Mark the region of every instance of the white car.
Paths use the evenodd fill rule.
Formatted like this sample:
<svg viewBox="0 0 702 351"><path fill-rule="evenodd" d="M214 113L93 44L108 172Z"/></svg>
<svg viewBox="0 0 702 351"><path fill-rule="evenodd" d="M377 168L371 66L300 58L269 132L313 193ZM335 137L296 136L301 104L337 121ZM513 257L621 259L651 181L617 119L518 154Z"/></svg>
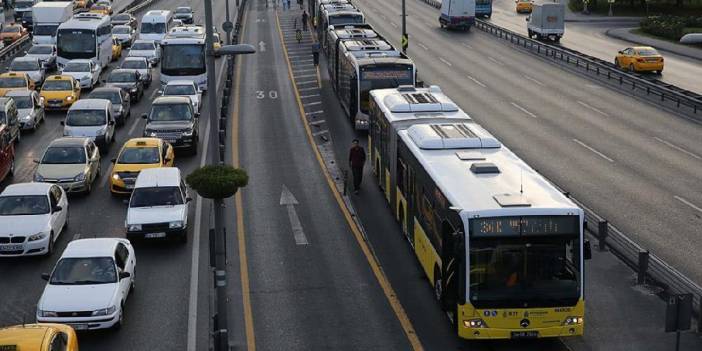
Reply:
<svg viewBox="0 0 702 351"><path fill-rule="evenodd" d="M146 57L150 64L156 65L160 60L160 48L154 40L137 40L132 43L127 57Z"/></svg>
<svg viewBox="0 0 702 351"><path fill-rule="evenodd" d="M22 130L36 130L41 122L45 121L44 98L40 96L38 92L34 90L10 90L5 95L6 97L10 97L16 102L17 114L21 131Z"/></svg>
<svg viewBox="0 0 702 351"><path fill-rule="evenodd" d="M143 82L145 87L150 86L152 81L152 67L147 58L143 57L139 57L131 56L132 57L127 57L121 62L120 68L125 69L134 69L138 71Z"/></svg>
<svg viewBox="0 0 702 351"><path fill-rule="evenodd" d="M188 211L190 199L179 169L174 167L165 167L161 168L151 168L141 170L135 182L134 189L131 195L125 223L128 239L153 239L174 237L182 242L187 242Z"/></svg>
<svg viewBox="0 0 702 351"><path fill-rule="evenodd" d="M32 81L39 85L44 81L46 70L40 62L38 58L34 57L22 56L24 57L16 57L11 63L9 69L10 72L14 72L27 73Z"/></svg>
<svg viewBox="0 0 702 351"><path fill-rule="evenodd" d="M48 282L37 304L36 320L40 323L58 323L71 325L76 331L112 328L119 329L124 323L124 306L128 296L135 286L135 272L136 260L133 247L128 240L121 238L91 238L70 241L50 275L45 273L41 276Z"/></svg>
<svg viewBox="0 0 702 351"><path fill-rule="evenodd" d="M34 44L26 53L26 57L36 57L40 62L45 69L56 68L57 49L55 45L45 44Z"/></svg>
<svg viewBox="0 0 702 351"><path fill-rule="evenodd" d="M117 25L112 27L112 34L113 38L117 40L124 47L128 47L132 44L136 37L136 30L128 25Z"/></svg>
<svg viewBox="0 0 702 351"><path fill-rule="evenodd" d="M51 255L56 241L68 224L68 203L66 193L57 185L45 183L20 183L7 186L0 196L0 257L9 256Z"/></svg>
<svg viewBox="0 0 702 351"><path fill-rule="evenodd" d="M193 106L193 110L199 114L202 103L202 93L193 80L173 80L168 82L163 88L161 92L161 96L184 96L189 97L191 101Z"/></svg>
<svg viewBox="0 0 702 351"><path fill-rule="evenodd" d="M80 84L81 89L92 89L98 82L102 69L99 64L95 64L91 59L76 59L68 62L63 66L61 74L70 76L77 80Z"/></svg>

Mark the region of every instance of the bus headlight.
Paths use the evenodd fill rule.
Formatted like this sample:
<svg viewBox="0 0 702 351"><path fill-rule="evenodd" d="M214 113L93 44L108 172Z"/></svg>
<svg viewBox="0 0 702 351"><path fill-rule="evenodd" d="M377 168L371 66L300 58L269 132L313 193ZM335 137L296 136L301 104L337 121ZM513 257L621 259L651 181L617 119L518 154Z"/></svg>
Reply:
<svg viewBox="0 0 702 351"><path fill-rule="evenodd" d="M487 326L485 322L481 319L471 319L469 320L465 320L463 321L464 327L469 328L486 328Z"/></svg>
<svg viewBox="0 0 702 351"><path fill-rule="evenodd" d="M568 316L570 317L566 317L566 318L562 324L563 325L579 325L583 323L583 317L575 316Z"/></svg>

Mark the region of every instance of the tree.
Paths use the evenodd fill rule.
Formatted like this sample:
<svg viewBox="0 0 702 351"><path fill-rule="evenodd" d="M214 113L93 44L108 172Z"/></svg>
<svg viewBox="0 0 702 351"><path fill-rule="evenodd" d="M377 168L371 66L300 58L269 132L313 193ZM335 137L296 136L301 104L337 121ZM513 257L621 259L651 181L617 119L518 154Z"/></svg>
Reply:
<svg viewBox="0 0 702 351"><path fill-rule="evenodd" d="M246 186L248 182L248 175L244 170L226 165L208 165L195 170L186 177L187 184L196 191L200 196L210 199L222 199L231 197L241 188Z"/></svg>

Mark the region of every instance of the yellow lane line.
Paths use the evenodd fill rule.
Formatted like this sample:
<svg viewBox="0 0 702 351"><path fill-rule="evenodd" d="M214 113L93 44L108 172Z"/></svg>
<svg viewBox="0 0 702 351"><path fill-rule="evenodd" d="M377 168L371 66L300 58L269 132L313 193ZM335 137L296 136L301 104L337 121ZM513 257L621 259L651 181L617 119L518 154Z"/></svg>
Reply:
<svg viewBox="0 0 702 351"><path fill-rule="evenodd" d="M242 192L239 190L235 196L236 218L240 272L243 306L244 312L245 328L247 351L256 351L252 308L251 306L248 261L246 251L246 238L244 226L244 219L243 209ZM233 103L231 141L232 149L232 165L237 168L240 168L239 149L239 127L240 87L242 59L236 62L235 83L234 90L235 94ZM245 12L242 19L242 23L246 23L248 12ZM240 36L243 37L247 26L243 25Z"/></svg>
<svg viewBox="0 0 702 351"><path fill-rule="evenodd" d="M292 83L293 89L299 109L299 115L302 120L308 140L313 151L326 179L327 183L353 234L383 291L402 327L414 351L422 351L423 347L407 315L389 281L380 267L380 265L371 252L349 210L338 192L313 138L311 130L305 118L305 113L298 89L296 85L291 66L280 25L278 14L276 12L276 23L289 71L289 77Z"/></svg>

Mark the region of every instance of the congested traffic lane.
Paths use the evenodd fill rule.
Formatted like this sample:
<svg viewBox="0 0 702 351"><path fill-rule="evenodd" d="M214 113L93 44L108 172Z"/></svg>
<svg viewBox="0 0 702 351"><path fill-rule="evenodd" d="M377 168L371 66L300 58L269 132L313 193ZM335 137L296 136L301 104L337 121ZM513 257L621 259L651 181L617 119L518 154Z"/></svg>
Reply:
<svg viewBox="0 0 702 351"><path fill-rule="evenodd" d="M137 268L135 293L128 298L125 310L125 324L119 332L107 331L80 333L79 337L81 349L88 350L181 350L186 343L190 281L190 270L193 244L191 239L186 246L170 242L136 243ZM95 181L92 193L86 196L77 195L69 197L70 215L70 228L58 239L54 255L44 258L0 259L0 288L4 297L0 305L0 325L16 324L34 320L36 305L45 283L40 277L41 273L50 271L68 242L73 239L91 237L124 237L124 223L126 208L122 198L110 196L109 188L110 159L115 157L121 146L127 139L141 136L145 122L139 115L149 112L150 104L158 90L159 75L157 66L153 72L154 83L147 89L142 100L132 106L131 116L125 125L117 128L115 143L102 156L101 162L102 176ZM25 133L17 147L17 175L7 183L31 181L35 167L33 160L40 158L47 145L54 139L62 135L62 127L59 123L65 116L65 112L52 112L47 114L46 122L34 133ZM185 153L176 153L175 165L186 175L201 163L203 149L197 156L190 156ZM155 1L149 9L174 8L189 3L181 0ZM198 340L204 346L207 341L206 325L208 320L206 316L199 319ZM220 23L224 20L223 6L217 5L215 20ZM195 4L196 18L202 24L204 12L200 4ZM194 218L196 209L193 201L190 207L190 219ZM199 304L207 306L207 294L203 294ZM202 136L207 124L204 119L200 126ZM203 106L203 116L207 116L210 107ZM148 9L144 9L134 15L138 18ZM112 62L109 69L117 67L120 62ZM192 238L194 228L190 227L189 234ZM200 310L206 315L209 311L205 308ZM201 245L200 251L207 246ZM205 254L197 256L206 258Z"/></svg>
<svg viewBox="0 0 702 351"><path fill-rule="evenodd" d="M634 27L638 23L617 23L615 17L611 22L599 23L582 23L570 22L566 23L565 34L561 40L560 45L609 62L613 62L614 58L619 50L638 45L633 43L609 37L604 33L611 28L625 28ZM697 93L702 93L702 87L699 83L699 78L702 74L702 64L697 60L670 52L662 52L665 62L665 67L662 75L646 74L647 77L658 79L667 83L676 85L681 88L693 91ZM525 19L529 14L518 14L515 10L515 3L511 0L494 0L493 5L493 15L489 21L505 28L527 36L527 27Z"/></svg>
<svg viewBox="0 0 702 351"><path fill-rule="evenodd" d="M702 207L702 189L696 185L702 181L702 146L698 141L702 131L701 125L641 102L617 91L610 90L534 57L479 31L466 32L448 32L439 28L435 12L420 2L408 1L410 44L409 53L418 65L420 77L431 83L438 84L472 116L535 168L627 233L635 240L697 281L702 281L702 267L694 264L694 258L702 245L697 239L701 232L699 207ZM379 3L367 1L358 2L371 23L396 44L400 36L398 20L390 17L400 6L400 0Z"/></svg>

